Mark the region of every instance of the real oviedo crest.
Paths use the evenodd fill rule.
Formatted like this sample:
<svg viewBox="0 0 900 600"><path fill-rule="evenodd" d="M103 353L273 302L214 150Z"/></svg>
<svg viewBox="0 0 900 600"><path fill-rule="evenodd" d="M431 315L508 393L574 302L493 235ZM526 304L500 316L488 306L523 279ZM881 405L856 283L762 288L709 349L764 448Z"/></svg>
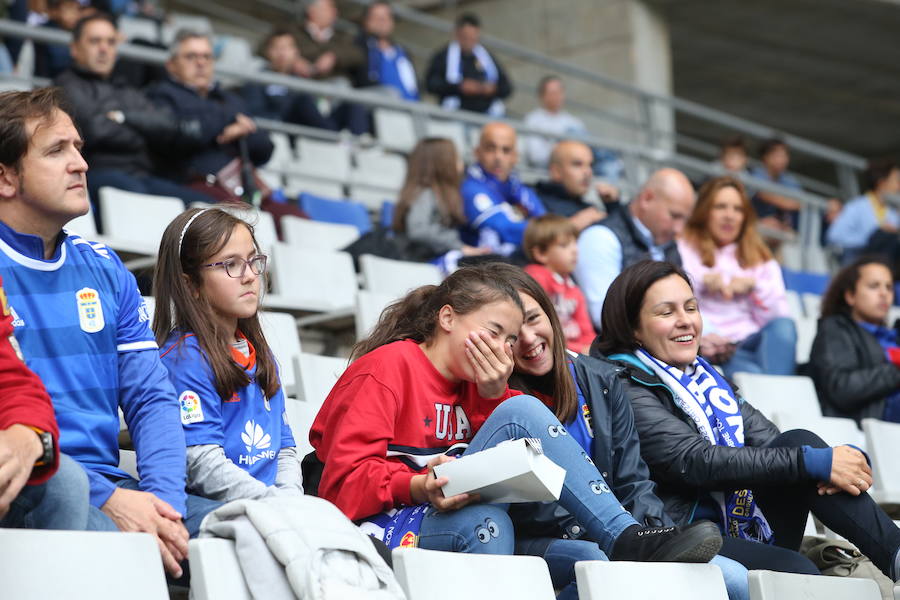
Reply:
<svg viewBox="0 0 900 600"><path fill-rule="evenodd" d="M105 324L102 306L99 293L93 289L85 287L75 292L79 318L79 323L82 330L88 333L96 333L103 329Z"/></svg>

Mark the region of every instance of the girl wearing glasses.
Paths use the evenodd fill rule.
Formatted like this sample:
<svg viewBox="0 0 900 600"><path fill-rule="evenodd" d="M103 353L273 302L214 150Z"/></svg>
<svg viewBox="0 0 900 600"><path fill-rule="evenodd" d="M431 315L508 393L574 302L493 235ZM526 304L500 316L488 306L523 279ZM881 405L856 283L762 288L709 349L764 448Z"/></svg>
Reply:
<svg viewBox="0 0 900 600"><path fill-rule="evenodd" d="M295 442L285 414L285 401L275 363L261 329L258 317L261 277L266 271L267 256L260 254L250 225L221 209L190 209L175 219L163 233L154 280L154 295L158 303L152 326L165 364L179 400L187 447L187 486L190 492L220 501L302 493L300 465Z"/></svg>

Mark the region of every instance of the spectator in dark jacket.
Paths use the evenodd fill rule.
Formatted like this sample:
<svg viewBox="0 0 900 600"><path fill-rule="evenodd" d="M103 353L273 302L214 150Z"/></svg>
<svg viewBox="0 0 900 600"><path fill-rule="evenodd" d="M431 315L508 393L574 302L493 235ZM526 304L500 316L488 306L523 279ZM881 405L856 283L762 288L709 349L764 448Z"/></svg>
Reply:
<svg viewBox="0 0 900 600"><path fill-rule="evenodd" d="M336 77L345 77L352 81L358 76L358 72L365 64L364 54L354 42L352 35L335 29L338 13L334 0L312 0L306 4L304 24L297 33L297 42L301 55L295 67L295 74L302 77L325 79Z"/></svg>
<svg viewBox="0 0 900 600"><path fill-rule="evenodd" d="M900 350L897 330L887 320L894 297L894 281L889 266L876 257L862 257L836 274L823 298L822 314L810 356L809 372L815 383L824 415L854 418L858 423L864 418L877 418L900 423Z"/></svg>
<svg viewBox="0 0 900 600"><path fill-rule="evenodd" d="M549 180L538 182L535 188L545 207L549 213L569 217L579 233L587 227L605 218L607 209L618 209L619 190L614 186L603 182L593 182L593 153L587 145L581 142L572 140L564 140L555 145L551 153L549 163ZM589 192L593 186L606 208L602 210L584 200L585 195Z"/></svg>
<svg viewBox="0 0 900 600"><path fill-rule="evenodd" d="M5 294L1 286L2 311L0 315L0 390L0 444L0 528L28 527L32 528L85 530L88 522L89 500L88 484L85 472L75 461L59 452L59 431L50 397L38 376L27 367L20 356L13 328L14 318L7 304Z"/></svg>
<svg viewBox="0 0 900 600"><path fill-rule="evenodd" d="M72 60L69 51L64 45L43 43L36 43L34 47L35 53L34 75L38 77L53 78L70 66ZM82 15L82 6L78 0L47 0L47 11L48 21L43 25L48 28L71 32Z"/></svg>
<svg viewBox="0 0 900 600"><path fill-rule="evenodd" d="M253 116L271 119L334 131L346 129L357 136L370 130L368 113L365 107L352 103L342 102L335 104L330 112L323 113L316 98L312 95L294 90L282 85L247 83L241 89L241 93L247 103L248 110ZM301 58L293 33L289 30L275 28L262 43L261 53L268 62L268 68L277 73L294 76L294 67Z"/></svg>
<svg viewBox="0 0 900 600"><path fill-rule="evenodd" d="M179 197L187 204L208 200L204 195L172 181L153 175L155 169L152 157L154 152L169 152L172 147L195 142L200 133L198 120L183 121L175 118L169 111L157 108L142 92L124 83L112 74L116 63L118 36L114 20L104 14L96 13L80 20L74 29L71 50L74 64L56 78L55 83L64 89L76 122L84 138L83 154L91 167L87 178L92 201L97 202L99 187L108 186L135 192Z"/></svg>
<svg viewBox="0 0 900 600"><path fill-rule="evenodd" d="M211 42L205 34L183 30L176 36L167 65L169 78L154 85L147 92L153 102L183 119L197 119L201 133L189 143L173 146L167 154L168 176L184 182L207 181L240 154L240 144L245 143L250 162L257 167L266 163L272 154L273 146L266 133L258 130L254 121L248 115L244 102L238 95L225 91L214 79L214 57Z"/></svg>
<svg viewBox="0 0 900 600"><path fill-rule="evenodd" d="M364 67L360 69L354 85L358 87L381 86L395 93L401 98L416 101L420 99L415 69L404 48L392 38L395 25L393 11L389 2L385 0L376 0L367 6L363 22L363 31L356 40L364 53L366 60Z"/></svg>
<svg viewBox="0 0 900 600"><path fill-rule="evenodd" d="M512 93L512 85L498 61L480 43L480 21L477 16L468 13L460 16L456 22L454 40L431 58L426 77L426 87L429 92L438 96L442 106L449 109L460 109L484 113L499 117L505 115L505 107L502 101Z"/></svg>
<svg viewBox="0 0 900 600"><path fill-rule="evenodd" d="M650 527L667 527L675 524L664 510L663 502L656 496L647 466L642 459L631 406L619 376L622 369L608 362L582 355L573 355L565 352L566 338L552 300L540 285L522 270L510 276L512 284L519 290L526 316L513 349L515 369L510 381L511 387L535 396L545 402L564 426L566 433L582 446L585 457L596 465L612 493L640 524ZM516 553L543 556L550 566L555 588L564 588L558 598L567 598L574 590L574 563L578 560L607 560L595 544L583 538L583 527L569 514L557 507L546 504L513 505L509 512L516 526ZM730 600L749 599L747 573L744 567L727 558L716 556L711 561L722 569Z"/></svg>
<svg viewBox="0 0 900 600"><path fill-rule="evenodd" d="M623 379L632 405L642 453L669 515L681 525L701 518L716 521L726 536L721 553L753 569L816 573L813 563L796 552L801 543L809 510L829 528L855 544L882 572L896 582L900 576L900 530L867 493L873 481L865 454L848 445L831 448L810 431L794 430L783 433L739 395L698 353L703 323L689 278L681 268L665 262L643 261L625 269L609 288L602 312L602 336L596 340L591 354L610 357L625 368Z"/></svg>

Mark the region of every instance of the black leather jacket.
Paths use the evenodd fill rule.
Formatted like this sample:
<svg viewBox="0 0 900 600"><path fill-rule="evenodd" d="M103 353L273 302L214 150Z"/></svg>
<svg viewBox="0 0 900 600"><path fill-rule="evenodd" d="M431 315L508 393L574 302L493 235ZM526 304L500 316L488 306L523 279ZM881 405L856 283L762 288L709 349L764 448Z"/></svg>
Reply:
<svg viewBox="0 0 900 600"><path fill-rule="evenodd" d="M865 417L881 418L884 410L885 398L900 387L900 370L887 360L883 349L876 338L852 320L849 316L839 314L820 319L812 348L808 370L815 383L823 415L854 418L858 422Z"/></svg>
<svg viewBox="0 0 900 600"><path fill-rule="evenodd" d="M707 491L727 491L801 481L809 478L804 466L801 448L764 447L780 433L776 426L750 404L739 397L744 427L745 446L740 448L710 445L690 418L676 406L670 389L654 374L647 371L635 361L614 361L621 369L620 374L633 409L635 426L640 439L641 456L649 467L652 479L658 484L656 493L663 500L666 513L679 524L689 523L697 504Z"/></svg>
<svg viewBox="0 0 900 600"><path fill-rule="evenodd" d="M592 460L619 501L638 521L649 526L669 525L674 522L665 514L663 503L655 493L655 485L650 479L650 473L640 454L639 442L632 411L619 374L623 369L617 365L586 356L579 356L574 359L576 380L590 408L590 418L594 436ZM554 537L577 538L584 534L584 530L558 503L511 505L510 513L516 524L517 535L531 537Z"/></svg>

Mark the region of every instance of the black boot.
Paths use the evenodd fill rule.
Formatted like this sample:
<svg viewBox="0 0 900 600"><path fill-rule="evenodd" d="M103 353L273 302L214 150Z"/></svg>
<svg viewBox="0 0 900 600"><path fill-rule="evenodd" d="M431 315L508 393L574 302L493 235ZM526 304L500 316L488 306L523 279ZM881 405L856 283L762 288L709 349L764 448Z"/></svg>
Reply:
<svg viewBox="0 0 900 600"><path fill-rule="evenodd" d="M626 561L643 561L705 563L718 553L723 541L718 527L710 521L700 521L685 527L642 527L638 525L633 525L623 531L614 544L611 560Z"/></svg>

